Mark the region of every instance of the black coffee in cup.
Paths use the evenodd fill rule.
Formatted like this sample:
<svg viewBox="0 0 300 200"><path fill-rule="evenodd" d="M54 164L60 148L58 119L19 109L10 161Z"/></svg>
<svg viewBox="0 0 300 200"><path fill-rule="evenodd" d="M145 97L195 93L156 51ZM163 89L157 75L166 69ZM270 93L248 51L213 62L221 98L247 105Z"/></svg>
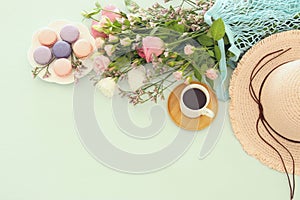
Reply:
<svg viewBox="0 0 300 200"><path fill-rule="evenodd" d="M190 88L192 89L188 89L183 95L183 103L189 108L193 110L198 110L202 108L206 105L207 99L207 98L205 94L202 90L195 88Z"/></svg>

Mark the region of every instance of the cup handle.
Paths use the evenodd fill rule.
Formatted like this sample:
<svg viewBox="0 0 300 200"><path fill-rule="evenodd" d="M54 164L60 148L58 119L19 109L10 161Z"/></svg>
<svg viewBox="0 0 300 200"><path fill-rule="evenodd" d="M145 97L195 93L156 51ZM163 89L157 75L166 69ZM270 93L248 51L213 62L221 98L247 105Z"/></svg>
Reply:
<svg viewBox="0 0 300 200"><path fill-rule="evenodd" d="M202 114L211 118L214 118L215 115L214 112L207 108L205 108L202 113Z"/></svg>

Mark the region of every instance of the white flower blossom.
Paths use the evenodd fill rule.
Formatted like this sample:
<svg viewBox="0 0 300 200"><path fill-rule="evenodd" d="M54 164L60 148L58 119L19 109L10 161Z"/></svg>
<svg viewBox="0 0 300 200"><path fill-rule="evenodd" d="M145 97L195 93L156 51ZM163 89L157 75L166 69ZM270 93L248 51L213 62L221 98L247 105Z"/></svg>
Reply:
<svg viewBox="0 0 300 200"><path fill-rule="evenodd" d="M120 44L123 46L130 46L132 41L131 41L129 37L125 37L127 38L120 39Z"/></svg>
<svg viewBox="0 0 300 200"><path fill-rule="evenodd" d="M136 37L135 41L137 42L141 41L142 38L141 35L137 34Z"/></svg>
<svg viewBox="0 0 300 200"><path fill-rule="evenodd" d="M106 53L108 56L112 56L112 54L113 54L115 50L115 46L113 45L105 45L104 49Z"/></svg>
<svg viewBox="0 0 300 200"><path fill-rule="evenodd" d="M116 36L111 34L109 36L109 42L118 42L119 40L120 39Z"/></svg>
<svg viewBox="0 0 300 200"><path fill-rule="evenodd" d="M101 79L96 85L96 86L106 97L110 97L110 98L114 95L115 87L116 89L116 84L115 80L111 77L106 77L108 78Z"/></svg>
<svg viewBox="0 0 300 200"><path fill-rule="evenodd" d="M95 43L97 48L100 49L98 48L103 48L104 44L105 44L105 40L103 38L99 37L95 39Z"/></svg>

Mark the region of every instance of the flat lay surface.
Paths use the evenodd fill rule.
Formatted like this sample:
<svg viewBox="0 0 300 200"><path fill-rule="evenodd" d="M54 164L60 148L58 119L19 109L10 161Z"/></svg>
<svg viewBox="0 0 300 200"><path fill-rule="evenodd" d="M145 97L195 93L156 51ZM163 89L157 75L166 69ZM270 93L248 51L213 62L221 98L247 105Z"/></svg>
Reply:
<svg viewBox="0 0 300 200"><path fill-rule="evenodd" d="M203 160L199 160L199 154L209 131L209 127L197 132L193 142L181 157L172 164L154 172L142 174L135 174L120 172L100 163L86 150L76 129L73 107L73 84L63 85L46 82L38 78L33 79L31 72L32 67L28 61L27 54L31 44L33 34L39 29L57 20L65 20L81 23L83 18L79 13L83 10L89 10L94 6L94 1L59 1L30 0L26 1L4 1L0 15L3 20L0 34L1 38L1 65L2 73L0 81L1 96L0 105L0 136L0 199L11 200L46 200L50 199L63 200L141 200L173 200L190 199L223 200L227 199L234 200L241 199L245 200L262 199L279 200L286 199L289 193L286 178L283 174L267 167L254 158L247 155L233 133L231 127L228 113L225 114L226 118L222 133L215 147L209 155ZM144 139L139 139L126 135L122 130L121 124L117 124L112 100L103 96L100 92L95 91L94 100L95 116L108 141L124 151L140 154L144 154L158 151L173 141L179 129L172 121L168 114L167 106L168 100L158 103L163 109L164 120L160 133L155 136ZM131 122L137 126L144 127L148 126L152 120L150 110L155 104L149 103L142 105L128 105L128 111ZM123 1L111 0L101 0L102 5L113 4L122 10L126 10ZM140 6L145 7L150 5L149 1L135 0ZM296 189L295 199L300 198L300 191ZM187 134L195 132L183 132Z"/></svg>

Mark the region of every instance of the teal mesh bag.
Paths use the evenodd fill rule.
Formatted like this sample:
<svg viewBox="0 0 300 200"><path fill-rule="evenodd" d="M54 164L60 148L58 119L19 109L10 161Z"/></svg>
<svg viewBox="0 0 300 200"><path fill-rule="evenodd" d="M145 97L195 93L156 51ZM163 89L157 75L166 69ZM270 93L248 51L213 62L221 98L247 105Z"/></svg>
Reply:
<svg viewBox="0 0 300 200"><path fill-rule="evenodd" d="M235 55L230 62L226 62L226 60L223 40L218 41L219 46L222 50L222 59L220 62L220 68L221 74L220 81L215 84L214 88L219 99L224 100L228 100L228 72L227 66L236 67L235 62L252 46L262 39L272 34L293 29L300 29L300 0L221 0L217 0L214 5L205 15L205 21L209 24L211 24L213 19L222 18L225 24L226 33L229 39L230 45L229 51L230 51Z"/></svg>

